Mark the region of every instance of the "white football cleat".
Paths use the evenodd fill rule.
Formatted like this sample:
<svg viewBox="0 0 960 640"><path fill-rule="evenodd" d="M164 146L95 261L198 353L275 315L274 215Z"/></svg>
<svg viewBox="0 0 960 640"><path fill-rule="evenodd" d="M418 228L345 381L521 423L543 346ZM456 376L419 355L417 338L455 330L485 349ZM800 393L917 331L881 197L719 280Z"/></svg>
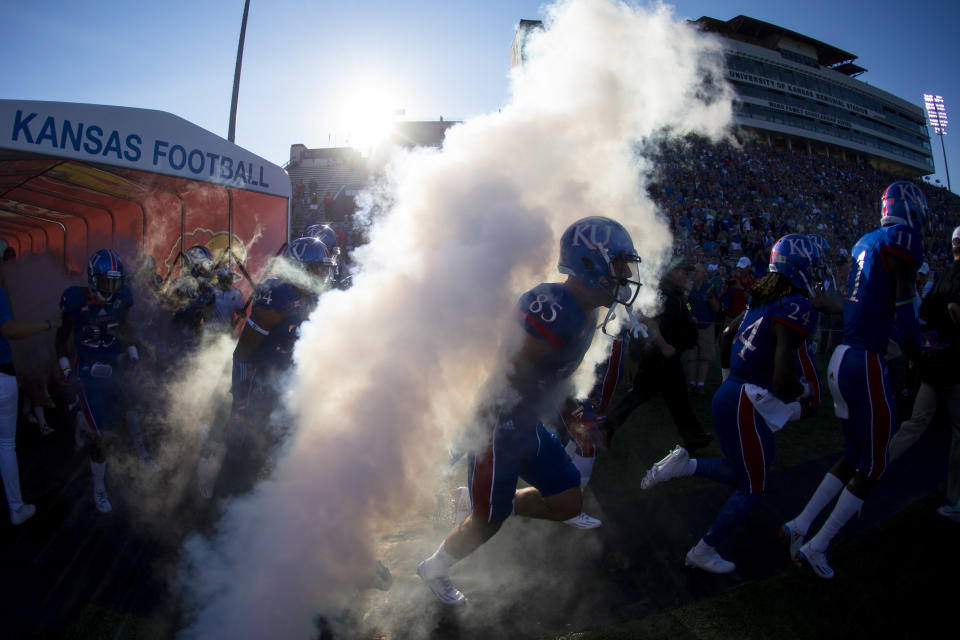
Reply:
<svg viewBox="0 0 960 640"><path fill-rule="evenodd" d="M801 547L804 543L804 534L799 533L792 521L783 524L779 532L780 538L788 549L789 556L792 563L797 566L800 564L798 556Z"/></svg>
<svg viewBox="0 0 960 640"><path fill-rule="evenodd" d="M641 481L641 489L646 490L660 483L682 475L689 460L689 454L687 450L678 444L670 453L651 467Z"/></svg>
<svg viewBox="0 0 960 640"><path fill-rule="evenodd" d="M108 513L112 510L112 506L108 498L106 490L94 490L94 500L96 508L100 513Z"/></svg>
<svg viewBox="0 0 960 640"><path fill-rule="evenodd" d="M809 548L809 543L802 545L798 553L798 558L808 563L810 567L817 576L824 579L832 579L835 575L833 570L828 563L826 553L813 550Z"/></svg>
<svg viewBox="0 0 960 640"><path fill-rule="evenodd" d="M602 525L602 521L596 518L591 517L584 512L582 512L573 518L563 521L563 523L574 528L586 530L598 528Z"/></svg>
<svg viewBox="0 0 960 640"><path fill-rule="evenodd" d="M715 574L722 574L729 573L735 570L735 564L722 558L713 548L705 544L701 545L699 544L689 550L685 557L685 565L689 567L694 567Z"/></svg>
<svg viewBox="0 0 960 640"><path fill-rule="evenodd" d="M456 527L463 523L472 512L472 502L469 489L465 486L461 486L451 492L455 503L455 514L453 526Z"/></svg>
<svg viewBox="0 0 960 640"><path fill-rule="evenodd" d="M431 575L426 569L426 561L420 563L417 569L417 573L439 601L445 604L455 606L459 606L466 603L466 599L462 592L454 587L448 575L444 574Z"/></svg>

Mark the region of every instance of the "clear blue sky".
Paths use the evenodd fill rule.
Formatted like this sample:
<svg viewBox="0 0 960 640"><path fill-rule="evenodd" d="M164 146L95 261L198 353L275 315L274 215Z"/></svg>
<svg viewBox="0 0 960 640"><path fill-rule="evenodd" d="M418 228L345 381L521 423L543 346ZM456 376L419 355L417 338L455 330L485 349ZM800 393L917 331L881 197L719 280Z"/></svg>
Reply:
<svg viewBox="0 0 960 640"><path fill-rule="evenodd" d="M408 119L462 119L496 110L508 100L509 45L519 18L542 18L541 2L522 0L486 0L482 2L358 0L352 1L252 0L246 39L236 142L278 164L286 162L292 142L314 147L343 142L351 135L357 104L373 100L385 109L403 108ZM0 0L0 58L5 62L0 97L109 104L159 109L173 113L225 137L243 0L169 1L153 3L122 1ZM869 71L858 78L920 105L924 91L942 94L955 124L946 139L954 191L960 191L960 52L960 4L954 0L914 0L908 3L885 0L807 0L803 2L688 0L673 3L678 17L695 18L705 15L725 20L743 14L777 24L852 52ZM933 139L937 177L946 184L939 138Z"/></svg>

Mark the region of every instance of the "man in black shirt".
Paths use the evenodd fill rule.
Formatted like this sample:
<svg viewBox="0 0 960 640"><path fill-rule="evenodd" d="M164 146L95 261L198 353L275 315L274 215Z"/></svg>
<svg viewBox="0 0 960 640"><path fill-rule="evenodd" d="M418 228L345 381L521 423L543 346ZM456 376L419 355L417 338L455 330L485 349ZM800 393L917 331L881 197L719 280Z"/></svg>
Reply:
<svg viewBox="0 0 960 640"><path fill-rule="evenodd" d="M647 321L651 338L639 344L631 343L631 355L638 364L631 390L607 415L603 428L609 435L627 419L633 410L659 392L663 394L664 400L677 428L684 446L689 451L700 449L711 442L712 436L705 433L697 418L691 410L681 355L698 343L698 325L691 313L685 295L686 280L695 267L692 263L678 258L671 263L660 284L661 311L657 316Z"/></svg>
<svg viewBox="0 0 960 640"><path fill-rule="evenodd" d="M903 423L890 442L889 451L891 462L895 460L921 436L933 419L940 402L945 403L952 433L948 465L946 497L944 504L937 510L938 514L960 523L960 225L952 232L952 248L954 260L920 305L919 317L926 322L923 353L920 362L921 383L915 400L911 417Z"/></svg>

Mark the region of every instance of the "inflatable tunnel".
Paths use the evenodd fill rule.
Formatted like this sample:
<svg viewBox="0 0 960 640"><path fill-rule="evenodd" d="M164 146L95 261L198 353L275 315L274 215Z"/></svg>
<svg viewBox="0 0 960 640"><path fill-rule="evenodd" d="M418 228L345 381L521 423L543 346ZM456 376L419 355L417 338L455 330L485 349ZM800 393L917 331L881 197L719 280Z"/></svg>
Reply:
<svg viewBox="0 0 960 640"><path fill-rule="evenodd" d="M86 104L9 100L0 100L0 237L19 255L50 252L72 273L83 273L88 255L101 248L114 248L126 261L145 253L153 257L159 274L166 279L176 267L183 251L199 243L209 247L217 260L230 262L256 279L288 240L291 183L284 169L175 115L153 110Z"/></svg>

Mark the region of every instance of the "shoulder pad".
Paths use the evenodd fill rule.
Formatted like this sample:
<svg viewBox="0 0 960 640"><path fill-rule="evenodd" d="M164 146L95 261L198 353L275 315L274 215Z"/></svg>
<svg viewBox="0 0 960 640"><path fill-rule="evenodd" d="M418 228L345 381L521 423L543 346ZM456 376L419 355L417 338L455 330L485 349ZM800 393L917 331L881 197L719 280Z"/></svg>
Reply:
<svg viewBox="0 0 960 640"><path fill-rule="evenodd" d="M270 278L260 283L257 288L254 295L254 305L277 311L284 311L291 304L300 297L296 289L291 285L277 278Z"/></svg>
<svg viewBox="0 0 960 640"><path fill-rule="evenodd" d="M78 312L84 305L86 301L86 287L80 286L71 286L64 291L61 297L60 303L60 307L64 312L69 314Z"/></svg>
<svg viewBox="0 0 960 640"><path fill-rule="evenodd" d="M582 329L583 323L587 320L572 294L563 285L556 283L540 284L523 294L518 302L517 308L525 330L533 336L547 341L556 348L560 348L572 340Z"/></svg>
<svg viewBox="0 0 960 640"><path fill-rule="evenodd" d="M819 315L808 298L802 295L794 294L782 297L776 308L774 322L780 322L808 337L815 333L818 322Z"/></svg>

